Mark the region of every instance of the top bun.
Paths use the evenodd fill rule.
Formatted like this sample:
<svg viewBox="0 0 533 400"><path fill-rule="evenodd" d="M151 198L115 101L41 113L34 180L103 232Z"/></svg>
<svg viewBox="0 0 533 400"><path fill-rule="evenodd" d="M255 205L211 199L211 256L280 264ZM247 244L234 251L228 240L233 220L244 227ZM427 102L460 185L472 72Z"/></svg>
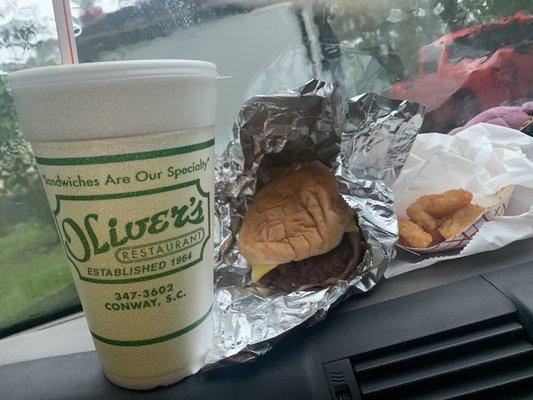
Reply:
<svg viewBox="0 0 533 400"><path fill-rule="evenodd" d="M352 211L338 192L336 178L329 170L322 166L308 165L301 169L287 174L268 183L257 192L251 205L245 216L238 239L240 253L252 264L281 264L293 261L298 261L328 252L339 244L353 216Z"/></svg>

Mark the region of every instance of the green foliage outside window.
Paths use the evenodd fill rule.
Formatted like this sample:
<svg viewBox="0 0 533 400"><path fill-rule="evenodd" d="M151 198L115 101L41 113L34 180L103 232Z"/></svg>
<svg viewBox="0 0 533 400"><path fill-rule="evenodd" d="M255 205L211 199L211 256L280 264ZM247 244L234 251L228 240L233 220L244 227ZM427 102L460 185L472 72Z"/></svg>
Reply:
<svg viewBox="0 0 533 400"><path fill-rule="evenodd" d="M55 228L40 179L31 148L20 131L12 96L7 86L7 75L0 75L0 305L0 336L4 333L9 333L9 328L30 320L74 306L78 302L66 261ZM17 48L25 51L34 50L34 56L26 60L24 64L4 64L3 68L8 71L46 64L54 64L54 58L50 56L53 43L35 41L37 30L43 28L33 22L21 24L15 22L0 32L0 48Z"/></svg>

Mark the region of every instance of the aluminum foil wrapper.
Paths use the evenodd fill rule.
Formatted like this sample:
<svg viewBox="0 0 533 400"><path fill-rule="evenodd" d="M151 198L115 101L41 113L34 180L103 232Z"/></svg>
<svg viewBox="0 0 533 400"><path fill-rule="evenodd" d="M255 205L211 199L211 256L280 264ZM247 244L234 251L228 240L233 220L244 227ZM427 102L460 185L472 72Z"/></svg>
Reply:
<svg viewBox="0 0 533 400"><path fill-rule="evenodd" d="M286 95L253 97L242 106L234 130L234 138L220 158L215 168L215 242L214 343L206 359L207 369L249 361L266 352L285 334L299 325L315 323L323 319L331 307L353 294L370 290L376 285L393 257L397 233L397 224L392 195L391 185L402 166L423 120L423 108L417 104L389 99L370 93L350 99L344 107L340 91L335 84L312 80L301 88L291 91ZM288 293L280 291L271 291L252 285L249 268L244 258L240 255L236 240L243 218L256 190L271 179L283 167L299 168L304 163L319 161L328 167L337 175L340 193L356 213L364 242L364 253L357 268L347 279L325 288Z"/></svg>

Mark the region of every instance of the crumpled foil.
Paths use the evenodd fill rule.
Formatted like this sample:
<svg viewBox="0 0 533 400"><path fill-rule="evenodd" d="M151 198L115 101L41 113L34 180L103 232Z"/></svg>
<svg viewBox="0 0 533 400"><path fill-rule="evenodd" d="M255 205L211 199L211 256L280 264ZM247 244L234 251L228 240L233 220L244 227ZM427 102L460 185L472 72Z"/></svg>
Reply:
<svg viewBox="0 0 533 400"><path fill-rule="evenodd" d="M234 138L220 158L215 168L215 240L214 343L206 359L207 369L249 361L266 352L286 333L299 325L315 323L323 319L331 307L353 294L370 290L376 285L393 257L398 232L391 187L407 156L423 120L424 109L416 103L388 99L371 92L351 99L343 106L342 96L336 84L313 80L302 87L280 96L257 96L246 102L241 109L234 130ZM302 164L317 161L327 166L337 175L340 193L356 213L364 244L363 256L355 271L348 278L328 287L290 293L266 290L251 284L249 268L245 260L239 253L236 239L243 218L255 192L284 167L299 168Z"/></svg>

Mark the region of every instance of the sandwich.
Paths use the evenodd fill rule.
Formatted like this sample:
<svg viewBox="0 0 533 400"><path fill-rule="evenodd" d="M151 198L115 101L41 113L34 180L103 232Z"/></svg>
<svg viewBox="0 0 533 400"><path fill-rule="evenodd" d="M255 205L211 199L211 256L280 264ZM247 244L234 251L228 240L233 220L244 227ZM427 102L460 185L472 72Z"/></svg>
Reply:
<svg viewBox="0 0 533 400"><path fill-rule="evenodd" d="M290 292L329 285L347 277L357 267L361 254L361 237L355 221L354 213L338 192L336 177L328 169L321 165L309 164L298 170L286 173L264 185L255 195L252 203L244 217L238 240L239 251L251 266L251 281L264 286L273 287Z"/></svg>

